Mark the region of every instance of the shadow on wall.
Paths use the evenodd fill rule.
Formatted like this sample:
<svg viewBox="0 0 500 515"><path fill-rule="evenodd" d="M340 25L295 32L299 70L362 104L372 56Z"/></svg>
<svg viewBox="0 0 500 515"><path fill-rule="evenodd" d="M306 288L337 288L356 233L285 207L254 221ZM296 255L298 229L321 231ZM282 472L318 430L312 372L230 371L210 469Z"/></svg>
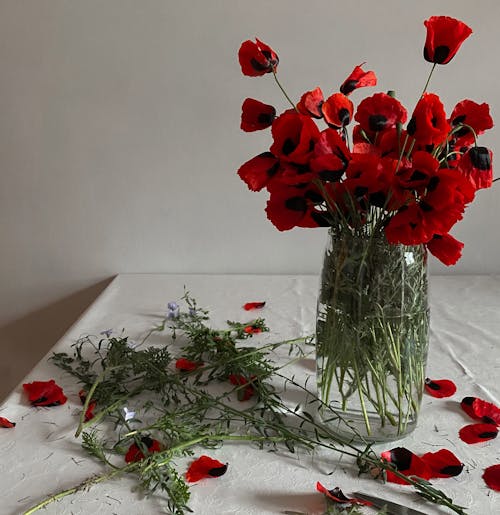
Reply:
<svg viewBox="0 0 500 515"><path fill-rule="evenodd" d="M63 335L81 314L107 286L113 278L109 278L73 294L10 323L0 328L0 404L4 398L23 378Z"/></svg>

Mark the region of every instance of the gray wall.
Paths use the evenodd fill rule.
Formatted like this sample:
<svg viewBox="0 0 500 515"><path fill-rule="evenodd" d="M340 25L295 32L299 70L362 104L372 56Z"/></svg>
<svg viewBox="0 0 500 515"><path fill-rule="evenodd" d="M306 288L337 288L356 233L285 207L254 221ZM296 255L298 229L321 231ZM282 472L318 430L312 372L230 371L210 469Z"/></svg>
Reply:
<svg viewBox="0 0 500 515"><path fill-rule="evenodd" d="M264 216L266 194L251 194L235 173L240 164L269 147L269 133L244 134L239 131L240 104L246 96L255 97L282 108L286 106L271 77L251 78L241 76L236 54L242 40L257 36L272 46L280 55L279 75L293 98L319 84L327 94L335 90L354 65L364 62L380 77L377 89L353 93L355 102L371 91L394 89L410 110L424 84L430 65L423 60L424 20L434 14L446 14L465 20L475 31L452 62L438 69L430 89L440 94L448 109L465 97L490 103L494 117L500 106L498 63L500 2L493 0L402 1L274 0L0 0L0 8L0 272L0 373L6 389L44 352L105 285L105 279L119 272L317 273L325 237L324 230L300 230L279 234ZM461 273L500 273L500 245L497 225L500 215L497 187L481 193L453 234L467 244L460 264L449 270L432 260L432 272ZM498 136L494 131L481 140L495 151Z"/></svg>

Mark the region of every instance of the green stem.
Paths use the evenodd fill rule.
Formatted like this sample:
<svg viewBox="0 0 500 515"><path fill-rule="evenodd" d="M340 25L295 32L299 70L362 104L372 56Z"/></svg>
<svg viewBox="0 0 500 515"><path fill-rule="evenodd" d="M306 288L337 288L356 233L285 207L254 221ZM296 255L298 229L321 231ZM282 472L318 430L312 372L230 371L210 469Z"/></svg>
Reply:
<svg viewBox="0 0 500 515"><path fill-rule="evenodd" d="M299 112L296 106L290 98L281 84L278 79L275 71L273 68L273 74L275 81L282 92L293 108L296 112Z"/></svg>

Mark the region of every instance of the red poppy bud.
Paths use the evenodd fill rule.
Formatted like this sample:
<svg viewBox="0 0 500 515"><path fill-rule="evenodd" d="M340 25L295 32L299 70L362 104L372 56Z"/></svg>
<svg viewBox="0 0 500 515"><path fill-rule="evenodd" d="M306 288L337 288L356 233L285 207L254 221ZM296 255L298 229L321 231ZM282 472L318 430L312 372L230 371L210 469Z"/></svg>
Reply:
<svg viewBox="0 0 500 515"><path fill-rule="evenodd" d="M313 90L307 92L303 94L300 101L297 105L297 109L301 114L310 116L316 118L322 118L323 116L321 109L324 100L322 90L318 87Z"/></svg>
<svg viewBox="0 0 500 515"><path fill-rule="evenodd" d="M500 464L496 464L489 467L484 470L482 477L488 487L496 491L500 491Z"/></svg>
<svg viewBox="0 0 500 515"><path fill-rule="evenodd" d="M252 385L254 380L255 382L256 376L252 376L250 379L250 383L244 376L236 374L230 374L229 379L230 383L236 386L242 386L249 385L244 388L238 389L237 395L239 401L245 401L250 399L255 394L255 390Z"/></svg>
<svg viewBox="0 0 500 515"><path fill-rule="evenodd" d="M203 454L201 457L191 463L186 473L186 480L191 483L206 478L213 478L222 476L227 472L228 465L223 463Z"/></svg>
<svg viewBox="0 0 500 515"><path fill-rule="evenodd" d="M347 96L342 93L334 93L322 104L321 109L325 120L331 127L339 129L349 124L352 119L354 107L353 104Z"/></svg>
<svg viewBox="0 0 500 515"><path fill-rule="evenodd" d="M276 72L277 67L279 60L277 55L272 48L256 38L256 42L255 43L250 40L243 42L239 50L238 55L239 60L243 74L247 76L261 76L267 73Z"/></svg>
<svg viewBox="0 0 500 515"><path fill-rule="evenodd" d="M276 111L274 107L251 98L247 98L243 103L242 108L241 124L240 126L243 131L247 132L251 132L264 129L271 126L276 116Z"/></svg>
<svg viewBox="0 0 500 515"><path fill-rule="evenodd" d="M365 72L360 65L355 67L351 73L342 84L339 91L345 95L348 95L357 88L369 86L375 86L377 83L377 79L373 71L369 71Z"/></svg>
<svg viewBox="0 0 500 515"><path fill-rule="evenodd" d="M433 16L423 22L427 29L427 34L424 49L424 59L430 62L440 64L447 64L454 57L464 40L472 34L472 29L463 22L453 18L445 16Z"/></svg>

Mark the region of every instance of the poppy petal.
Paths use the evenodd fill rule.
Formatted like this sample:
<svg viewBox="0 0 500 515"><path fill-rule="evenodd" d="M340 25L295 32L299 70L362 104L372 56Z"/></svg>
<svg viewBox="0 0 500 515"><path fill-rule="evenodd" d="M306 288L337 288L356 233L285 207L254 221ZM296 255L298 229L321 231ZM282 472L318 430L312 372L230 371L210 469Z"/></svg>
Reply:
<svg viewBox="0 0 500 515"><path fill-rule="evenodd" d="M421 456L422 461L426 463L431 469L433 478L450 477L458 476L462 472L464 465L452 452L446 449L438 450L440 451L427 453Z"/></svg>
<svg viewBox="0 0 500 515"><path fill-rule="evenodd" d="M129 448L125 456L125 461L128 463L141 461L146 457L138 445L134 442ZM152 454L161 450L161 446L159 441L151 438L147 436L141 438L141 443L146 447L149 454Z"/></svg>
<svg viewBox="0 0 500 515"><path fill-rule="evenodd" d="M500 409L494 404L475 397L464 397L461 402L461 406L464 412L468 414L472 419L480 420L484 423L500 426Z"/></svg>
<svg viewBox="0 0 500 515"><path fill-rule="evenodd" d="M194 362L185 358L179 358L176 362L175 368L179 370L179 371L184 372L189 372L195 370L204 364L199 362Z"/></svg>
<svg viewBox="0 0 500 515"><path fill-rule="evenodd" d="M219 477L225 474L229 464L224 464L217 460L203 454L200 458L191 463L186 473L186 480L189 482L196 482L202 479L212 477Z"/></svg>
<svg viewBox="0 0 500 515"><path fill-rule="evenodd" d="M426 377L425 382L425 391L434 397L438 398L449 397L455 394L457 389L455 384L450 380L445 379L439 380L432 380Z"/></svg>
<svg viewBox="0 0 500 515"><path fill-rule="evenodd" d="M265 301L260 301L262 302L250 302L246 303L243 305L243 309L248 311L256 309L260 309L264 307L266 303Z"/></svg>
<svg viewBox="0 0 500 515"><path fill-rule="evenodd" d="M461 440L468 444L472 444L486 441L491 440L497 437L498 433L498 429L496 425L487 423L479 423L477 424L471 424L467 425L460 429L459 436Z"/></svg>
<svg viewBox="0 0 500 515"><path fill-rule="evenodd" d="M11 428L15 427L16 423L12 422L7 419L3 417L0 417L0 428Z"/></svg>
<svg viewBox="0 0 500 515"><path fill-rule="evenodd" d="M370 506L373 504L369 501L367 501L355 498L348 498L342 491L339 487L329 490L325 487L318 481L316 485L316 490L321 493L323 493L326 497L335 502L341 504L356 504Z"/></svg>
<svg viewBox="0 0 500 515"><path fill-rule="evenodd" d="M407 476L416 476L427 480L432 477L432 471L428 464L416 455L407 449L402 447L398 447L381 453L381 457L393 465L396 469L398 471ZM409 484L407 481L395 475L392 471L388 470L386 473L387 481L405 485Z"/></svg>
<svg viewBox="0 0 500 515"><path fill-rule="evenodd" d="M500 491L500 464L496 464L489 467L484 470L482 477L488 487L496 491Z"/></svg>
<svg viewBox="0 0 500 515"><path fill-rule="evenodd" d="M35 381L31 383L27 383L23 384L23 388L27 394L30 402L33 406L45 406L47 407L61 405L67 401L67 398L64 394L62 389L56 384L54 380L47 381Z"/></svg>

